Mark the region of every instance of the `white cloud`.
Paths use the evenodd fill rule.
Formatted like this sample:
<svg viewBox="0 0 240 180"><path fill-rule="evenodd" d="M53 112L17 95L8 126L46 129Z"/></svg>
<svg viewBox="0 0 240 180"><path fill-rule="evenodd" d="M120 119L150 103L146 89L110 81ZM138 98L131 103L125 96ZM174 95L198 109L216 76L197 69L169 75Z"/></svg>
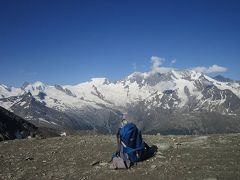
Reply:
<svg viewBox="0 0 240 180"><path fill-rule="evenodd" d="M228 69L225 67L224 67L214 64L214 65L207 67L203 67L199 66L192 69L192 70L196 70L195 71L204 73L208 74L215 73L226 72Z"/></svg>
<svg viewBox="0 0 240 180"><path fill-rule="evenodd" d="M152 56L151 59L152 65L152 69L157 68L161 65L162 65L165 60L165 59L155 56Z"/></svg>
<svg viewBox="0 0 240 180"><path fill-rule="evenodd" d="M197 72L201 72L204 73L208 70L207 69L206 67L201 67L199 66L191 69Z"/></svg>
<svg viewBox="0 0 240 180"><path fill-rule="evenodd" d="M175 64L177 61L178 60L174 59L171 61L171 64Z"/></svg>
<svg viewBox="0 0 240 180"><path fill-rule="evenodd" d="M176 70L176 68L172 67L166 67L162 66L165 61L165 59L157 56L152 56L151 59L151 64L152 62L151 68L151 72L153 73L157 72L162 73L166 73L172 70ZM195 67L190 70L193 70L206 74L217 73L226 72L228 69L225 67L223 67L215 64L213 65L208 67L200 66ZM171 65L175 64L177 61L178 60L175 59L171 60Z"/></svg>
<svg viewBox="0 0 240 180"><path fill-rule="evenodd" d="M214 65L210 67L209 68L209 73L213 73L222 72L226 72L228 69L225 67L220 66L215 64L216 65Z"/></svg>
<svg viewBox="0 0 240 180"><path fill-rule="evenodd" d="M161 58L157 56L152 56L151 59L152 64L151 68L151 72L156 73L154 72L165 73L170 71L174 68L168 67L163 67L161 66L165 60L164 58Z"/></svg>

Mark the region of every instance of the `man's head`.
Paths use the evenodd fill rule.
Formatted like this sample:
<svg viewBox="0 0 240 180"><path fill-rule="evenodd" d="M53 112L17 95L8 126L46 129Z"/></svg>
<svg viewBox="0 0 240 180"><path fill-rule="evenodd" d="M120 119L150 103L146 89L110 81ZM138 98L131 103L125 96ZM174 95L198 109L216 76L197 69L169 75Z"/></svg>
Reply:
<svg viewBox="0 0 240 180"><path fill-rule="evenodd" d="M123 114L122 117L121 121L121 125L122 127L126 125L128 123L127 118L127 114Z"/></svg>

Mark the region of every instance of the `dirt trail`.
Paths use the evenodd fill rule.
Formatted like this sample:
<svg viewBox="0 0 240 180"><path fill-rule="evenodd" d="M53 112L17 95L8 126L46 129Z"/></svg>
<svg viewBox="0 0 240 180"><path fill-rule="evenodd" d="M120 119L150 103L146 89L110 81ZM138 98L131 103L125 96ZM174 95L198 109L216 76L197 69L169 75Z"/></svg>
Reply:
<svg viewBox="0 0 240 180"><path fill-rule="evenodd" d="M144 140L149 144L153 144L158 146L158 151L155 157L143 162L141 162L127 170L110 170L108 162L116 147L115 142L115 136L105 135L81 135L44 139L31 139L0 142L0 179L35 179L80 179L84 180L101 179L170 179L207 179L211 180L222 179L240 179L240 134L229 134L227 135L191 136L144 136ZM95 161L100 161L95 166L90 165Z"/></svg>

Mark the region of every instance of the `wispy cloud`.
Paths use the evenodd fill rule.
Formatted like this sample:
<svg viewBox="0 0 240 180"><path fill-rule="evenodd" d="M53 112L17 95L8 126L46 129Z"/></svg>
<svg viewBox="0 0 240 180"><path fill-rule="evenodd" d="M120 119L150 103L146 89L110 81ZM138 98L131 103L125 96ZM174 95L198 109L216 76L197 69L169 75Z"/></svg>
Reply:
<svg viewBox="0 0 240 180"><path fill-rule="evenodd" d="M152 56L151 59L152 65L152 69L157 68L161 65L162 65L165 60L164 58L161 58L157 56Z"/></svg>
<svg viewBox="0 0 240 180"><path fill-rule="evenodd" d="M152 67L151 65L151 70L152 72L156 72L165 73L170 71L174 68L168 67L166 67L160 66L164 63L165 59L163 58L161 58L157 56L152 56L151 59Z"/></svg>
<svg viewBox="0 0 240 180"><path fill-rule="evenodd" d="M175 64L177 61L178 60L174 59L171 61L171 64Z"/></svg>
<svg viewBox="0 0 240 180"><path fill-rule="evenodd" d="M201 72L206 74L217 73L226 72L228 69L225 67L224 67L214 64L214 65L207 67L199 66L191 69L196 71L198 72Z"/></svg>
<svg viewBox="0 0 240 180"><path fill-rule="evenodd" d="M151 72L156 73L154 72L164 73L168 72L177 68L171 67L173 66L169 67L162 66L165 61L165 59L157 56L152 56L151 59L151 64L152 62L151 68ZM189 69L194 70L198 72L205 73L203 74L219 73L226 72L228 69L225 67L218 65L214 64L214 65L207 67L203 66L199 66L192 68L186 67L186 69ZM175 59L171 60L171 65L175 64L177 61L178 60Z"/></svg>

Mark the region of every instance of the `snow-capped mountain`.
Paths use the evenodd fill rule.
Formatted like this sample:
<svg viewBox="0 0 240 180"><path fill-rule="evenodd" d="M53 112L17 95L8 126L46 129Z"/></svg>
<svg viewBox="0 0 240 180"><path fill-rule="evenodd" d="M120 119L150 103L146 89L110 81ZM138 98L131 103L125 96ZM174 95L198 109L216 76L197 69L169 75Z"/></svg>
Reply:
<svg viewBox="0 0 240 180"><path fill-rule="evenodd" d="M116 82L111 82L105 78L94 78L87 82L76 85L48 85L41 82L36 82L32 84L25 83L21 88L9 88L0 84L0 105L12 111L39 126L49 126L58 128L65 127L76 129L94 129L105 132L114 132L118 127L121 113L127 112L130 119L136 123L145 133L153 133L157 132L164 133L190 134L195 133L239 132L240 132L240 120L238 116L240 113L240 85L238 82L228 81L221 82L206 75L190 70L173 70L165 73L151 72L136 72L123 79Z"/></svg>

